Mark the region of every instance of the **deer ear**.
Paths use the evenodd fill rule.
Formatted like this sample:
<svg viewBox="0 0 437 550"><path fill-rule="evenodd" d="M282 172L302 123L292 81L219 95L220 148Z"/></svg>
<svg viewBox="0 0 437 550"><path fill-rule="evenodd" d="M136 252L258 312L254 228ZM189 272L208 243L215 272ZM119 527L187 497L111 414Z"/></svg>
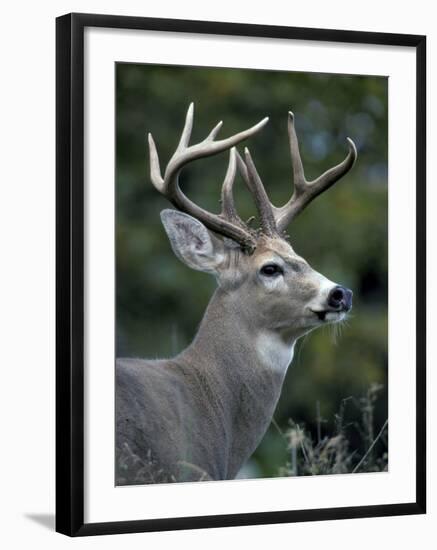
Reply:
<svg viewBox="0 0 437 550"><path fill-rule="evenodd" d="M173 250L178 258L191 268L201 271L215 274L225 258L226 252L224 243L210 232L202 223L189 215L174 210L166 209L161 212L161 219L171 244Z"/></svg>

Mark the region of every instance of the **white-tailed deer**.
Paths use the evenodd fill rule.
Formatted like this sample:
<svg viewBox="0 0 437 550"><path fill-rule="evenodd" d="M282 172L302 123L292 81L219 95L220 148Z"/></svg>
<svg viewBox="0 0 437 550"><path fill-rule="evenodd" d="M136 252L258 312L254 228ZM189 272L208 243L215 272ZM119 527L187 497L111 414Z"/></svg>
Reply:
<svg viewBox="0 0 437 550"><path fill-rule="evenodd" d="M259 131L268 122L267 118L248 130L223 140L215 140L221 123L200 143L189 146L193 120L193 105L190 105L179 144L162 177L155 142L149 133L150 166L152 183L178 210L164 210L160 215L175 255L191 268L209 273L216 277L218 286L210 301L198 331L191 345L174 358L163 360L118 359L116 371L116 424L117 484L232 479L256 448L271 422L288 366L292 360L296 340L308 332L324 324L341 321L351 308L353 292L332 282L311 268L308 263L293 250L285 235L286 227L312 200L346 174L354 164L357 154L353 142L348 137L349 151L346 159L311 182L305 179L292 113L288 114L288 131L293 168L294 190L290 200L279 209L271 204L248 150L243 161L234 146ZM189 163L227 150L231 153L222 191L222 210L220 214L210 213L192 202L180 189L178 179L181 169ZM254 199L259 217L259 229L253 229L238 216L233 199L233 183L238 168Z"/></svg>

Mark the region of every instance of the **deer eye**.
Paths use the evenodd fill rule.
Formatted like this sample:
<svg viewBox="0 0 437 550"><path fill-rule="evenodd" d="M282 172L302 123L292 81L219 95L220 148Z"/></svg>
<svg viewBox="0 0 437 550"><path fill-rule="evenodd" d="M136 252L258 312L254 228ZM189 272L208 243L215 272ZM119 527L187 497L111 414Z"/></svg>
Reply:
<svg viewBox="0 0 437 550"><path fill-rule="evenodd" d="M282 269L279 265L275 264L271 263L273 264L267 264L262 267L260 271L262 275L263 275L270 277L274 277L284 273Z"/></svg>

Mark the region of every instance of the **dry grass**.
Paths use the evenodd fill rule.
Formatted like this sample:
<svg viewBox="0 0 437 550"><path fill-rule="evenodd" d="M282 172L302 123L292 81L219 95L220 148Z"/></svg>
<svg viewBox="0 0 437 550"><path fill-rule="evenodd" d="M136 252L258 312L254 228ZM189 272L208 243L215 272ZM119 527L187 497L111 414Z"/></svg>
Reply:
<svg viewBox="0 0 437 550"><path fill-rule="evenodd" d="M344 399L341 404L339 412L335 416L335 427L332 434L323 434L323 420L320 414L320 409L317 405L317 433L315 437L303 426L298 424L291 420L290 426L283 435L286 441L289 454L288 463L278 471L280 476L296 476L338 474L365 472L379 472L388 470L388 420L375 431L375 404L383 387L378 384L372 384L365 395L357 400L351 397ZM348 422L346 411L348 405L353 405L359 412L359 421ZM352 433L356 442L358 436L359 445L352 446L351 441Z"/></svg>
<svg viewBox="0 0 437 550"><path fill-rule="evenodd" d="M123 447L123 451L118 454L116 468L116 485L135 485L161 483L169 483L177 480L167 475L163 470L159 468L153 460L150 451L144 460L132 451L129 445L126 442Z"/></svg>
<svg viewBox="0 0 437 550"><path fill-rule="evenodd" d="M138 485L162 483L171 483L185 481L206 481L211 479L207 473L197 466L186 461L179 461L176 466L176 471L174 474L165 472L162 468L159 467L149 451L145 459L140 457L132 451L129 445L125 443L122 451L117 457L116 485Z"/></svg>

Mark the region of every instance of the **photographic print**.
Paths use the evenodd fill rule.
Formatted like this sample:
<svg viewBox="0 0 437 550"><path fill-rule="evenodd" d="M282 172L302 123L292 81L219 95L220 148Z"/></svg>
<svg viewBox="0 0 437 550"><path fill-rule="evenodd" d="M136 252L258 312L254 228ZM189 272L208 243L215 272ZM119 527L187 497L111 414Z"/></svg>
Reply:
<svg viewBox="0 0 437 550"><path fill-rule="evenodd" d="M380 76L115 63L116 108L116 253L115 482L116 486L375 472L389 471L388 414L388 79Z"/></svg>
<svg viewBox="0 0 437 550"><path fill-rule="evenodd" d="M426 36L276 26L69 13L57 19L57 163L56 530L74 536L420 514L426 512L426 291L426 176Z"/></svg>

